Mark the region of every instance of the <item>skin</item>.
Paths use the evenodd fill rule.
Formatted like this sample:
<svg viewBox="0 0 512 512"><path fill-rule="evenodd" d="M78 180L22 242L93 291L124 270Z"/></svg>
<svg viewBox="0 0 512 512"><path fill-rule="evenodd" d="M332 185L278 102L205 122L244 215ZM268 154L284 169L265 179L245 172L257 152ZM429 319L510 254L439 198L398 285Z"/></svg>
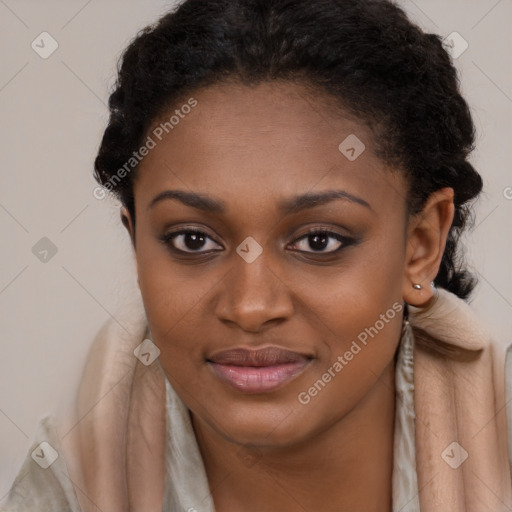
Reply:
<svg viewBox="0 0 512 512"><path fill-rule="evenodd" d="M308 390L350 347L362 330L373 325L394 303L427 306L433 293L429 285L437 273L453 216L453 189L442 189L431 196L420 215L406 218L406 185L402 173L393 171L374 155L372 135L362 123L339 114L325 98L321 101L299 83L265 83L251 87L230 83L199 89L193 96L199 104L142 160L134 187L137 230L125 207L121 210L123 222L130 234L135 251L139 283L154 343L159 347L161 366L190 413L217 512L390 510L395 400L394 359L402 327L402 312L394 316L342 370L307 404L299 403L298 394ZM249 396L222 383L204 360L215 351L241 346L260 347L271 344L310 355L313 359L303 373L278 390ZM369 203L369 208L343 197L286 215L277 209L280 201L294 195L340 189ZM225 202L225 213L207 213L170 198L147 208L155 196L168 189L194 192ZM337 253L326 254L341 246L334 236L319 252L306 234L309 228L327 229L353 240ZM192 245L182 235L165 245L158 237L179 228L196 228L208 236L202 245ZM355 134L367 147L355 161L349 161L337 148L349 134ZM235 249L250 235L264 250L251 264L242 259ZM173 245L189 254L176 255L169 249ZM423 290L414 290L413 283L423 284ZM220 249L207 255L197 253Z"/></svg>

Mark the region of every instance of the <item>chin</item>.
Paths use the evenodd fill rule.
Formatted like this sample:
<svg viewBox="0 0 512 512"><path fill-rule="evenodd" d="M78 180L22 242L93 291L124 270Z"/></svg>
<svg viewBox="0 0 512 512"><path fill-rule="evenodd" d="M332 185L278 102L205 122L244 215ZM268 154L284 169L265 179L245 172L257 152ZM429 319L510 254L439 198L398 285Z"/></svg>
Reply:
<svg viewBox="0 0 512 512"><path fill-rule="evenodd" d="M292 410L295 405L286 407L275 404L252 404L244 407L237 403L222 408L223 413L221 417L212 416L208 422L223 438L235 444L258 447L284 447L298 443L308 437L309 425L306 415L299 408Z"/></svg>

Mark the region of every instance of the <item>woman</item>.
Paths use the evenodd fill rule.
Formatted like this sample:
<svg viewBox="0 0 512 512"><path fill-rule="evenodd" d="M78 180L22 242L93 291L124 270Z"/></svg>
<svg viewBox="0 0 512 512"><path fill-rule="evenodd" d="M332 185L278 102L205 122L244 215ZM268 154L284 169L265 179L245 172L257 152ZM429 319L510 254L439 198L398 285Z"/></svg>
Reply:
<svg viewBox="0 0 512 512"><path fill-rule="evenodd" d="M111 115L95 163L97 182L122 200L121 220L131 236L142 299L104 327L95 342L82 379L75 428L65 434L46 416L3 510L152 510L179 511L359 510L370 511L507 510L512 506L503 349L490 341L465 302L475 283L463 265L457 243L483 182L467 159L474 142L474 128L467 104L460 94L456 72L438 36L421 32L395 4L381 0L265 1L249 0L223 1L187 0L153 26L143 30L127 48L109 104Z"/></svg>

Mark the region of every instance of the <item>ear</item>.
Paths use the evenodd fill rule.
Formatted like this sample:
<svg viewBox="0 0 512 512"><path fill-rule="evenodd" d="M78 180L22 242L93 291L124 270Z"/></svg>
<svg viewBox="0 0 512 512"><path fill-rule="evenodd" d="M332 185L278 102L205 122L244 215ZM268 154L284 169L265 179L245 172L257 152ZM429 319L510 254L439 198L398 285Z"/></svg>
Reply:
<svg viewBox="0 0 512 512"><path fill-rule="evenodd" d="M135 249L135 232L134 223L127 208L123 206L122 205L120 212L121 220L123 224L127 230L130 236L132 243L132 244Z"/></svg>
<svg viewBox="0 0 512 512"><path fill-rule="evenodd" d="M434 290L430 285L438 272L446 244L446 240L452 223L455 209L453 204L454 190L448 187L436 191L430 195L422 211L410 219L408 228L403 287L403 298L405 302L418 307L426 306L434 296Z"/></svg>

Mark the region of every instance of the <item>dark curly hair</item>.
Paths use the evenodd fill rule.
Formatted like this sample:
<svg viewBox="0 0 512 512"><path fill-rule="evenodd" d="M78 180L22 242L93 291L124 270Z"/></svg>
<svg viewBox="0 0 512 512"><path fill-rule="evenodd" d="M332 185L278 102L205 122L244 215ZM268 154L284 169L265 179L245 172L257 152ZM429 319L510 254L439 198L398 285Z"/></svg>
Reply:
<svg viewBox="0 0 512 512"><path fill-rule="evenodd" d="M458 245L460 235L472 217L471 202L482 190L482 179L467 159L474 146L475 130L468 106L460 93L457 73L439 35L425 33L409 20L402 8L387 0L191 0L186 0L154 24L139 31L120 58L116 85L109 99L110 117L95 162L95 179L105 186L141 145L151 124L194 89L232 80L247 84L276 80L302 82L315 91L336 99L341 108L367 125L373 134L378 156L406 175L408 186L408 209L410 214L418 213L431 193L443 187L454 188L455 214L435 284L466 299L476 284L476 278L466 269ZM113 191L135 220L133 184L136 167L133 172L117 183Z"/></svg>

